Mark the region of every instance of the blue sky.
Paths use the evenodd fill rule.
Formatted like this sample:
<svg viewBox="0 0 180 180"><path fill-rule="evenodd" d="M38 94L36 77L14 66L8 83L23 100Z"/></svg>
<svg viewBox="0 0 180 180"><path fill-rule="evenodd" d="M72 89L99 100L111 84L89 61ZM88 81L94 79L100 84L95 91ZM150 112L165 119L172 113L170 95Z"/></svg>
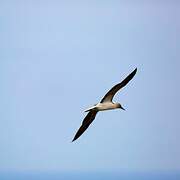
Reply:
<svg viewBox="0 0 180 180"><path fill-rule="evenodd" d="M180 14L179 9L180 5L178 1L155 2L107 1L39 1L1 0L0 5L0 78L1 85L0 92L0 107L1 111L0 132L0 171L4 170L69 171L163 171L180 170L180 114L179 107L180 97L179 72L180 62L180 25L179 20ZM99 101L107 90L127 76L137 66L138 72L135 77L121 92L117 94L114 100L121 103L126 110L125 112L117 110L99 113L91 126L83 136L72 144L71 141L85 116L84 109Z"/></svg>

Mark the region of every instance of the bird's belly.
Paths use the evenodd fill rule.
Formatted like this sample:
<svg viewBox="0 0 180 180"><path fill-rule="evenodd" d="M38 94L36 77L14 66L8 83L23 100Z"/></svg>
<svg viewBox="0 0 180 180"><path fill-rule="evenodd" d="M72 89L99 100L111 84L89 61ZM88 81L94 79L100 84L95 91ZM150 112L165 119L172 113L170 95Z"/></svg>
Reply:
<svg viewBox="0 0 180 180"><path fill-rule="evenodd" d="M114 104L112 103L100 103L96 105L96 108L100 111L111 110L116 108Z"/></svg>

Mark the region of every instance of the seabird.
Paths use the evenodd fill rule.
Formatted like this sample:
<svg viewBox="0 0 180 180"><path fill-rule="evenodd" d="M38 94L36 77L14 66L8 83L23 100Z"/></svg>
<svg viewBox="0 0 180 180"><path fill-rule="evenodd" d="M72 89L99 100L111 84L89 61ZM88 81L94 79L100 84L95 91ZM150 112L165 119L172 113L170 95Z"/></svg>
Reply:
<svg viewBox="0 0 180 180"><path fill-rule="evenodd" d="M85 110L85 112L89 112L88 113L84 119L81 126L75 135L72 141L72 142L79 138L89 126L93 121L95 118L98 111L102 111L115 109L119 108L125 110L120 103L116 103L112 102L114 96L117 92L118 91L122 88L133 78L137 71L137 68L131 73L120 83L111 88L105 95L100 102L101 103L96 104L93 106Z"/></svg>

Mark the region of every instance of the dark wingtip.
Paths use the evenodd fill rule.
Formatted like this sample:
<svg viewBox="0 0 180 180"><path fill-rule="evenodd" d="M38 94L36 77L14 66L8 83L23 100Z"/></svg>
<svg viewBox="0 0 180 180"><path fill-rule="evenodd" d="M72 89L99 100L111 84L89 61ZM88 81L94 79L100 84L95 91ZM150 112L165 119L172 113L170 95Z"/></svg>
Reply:
<svg viewBox="0 0 180 180"><path fill-rule="evenodd" d="M77 132L72 141L73 142L79 138L80 136L78 134Z"/></svg>
<svg viewBox="0 0 180 180"><path fill-rule="evenodd" d="M71 142L74 142L77 138L75 136Z"/></svg>
<svg viewBox="0 0 180 180"><path fill-rule="evenodd" d="M134 71L135 74L137 71L137 66Z"/></svg>
<svg viewBox="0 0 180 180"><path fill-rule="evenodd" d="M135 70L129 75L133 77L136 73L137 72L137 68L135 68Z"/></svg>

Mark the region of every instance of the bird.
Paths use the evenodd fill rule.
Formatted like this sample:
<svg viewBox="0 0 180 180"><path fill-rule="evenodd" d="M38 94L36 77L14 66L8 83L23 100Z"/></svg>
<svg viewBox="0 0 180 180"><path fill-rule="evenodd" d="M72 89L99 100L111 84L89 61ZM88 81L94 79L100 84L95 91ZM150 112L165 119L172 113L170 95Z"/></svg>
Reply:
<svg viewBox="0 0 180 180"><path fill-rule="evenodd" d="M88 113L84 119L81 126L80 127L74 137L72 141L72 142L78 139L86 130L93 121L94 120L96 116L99 111L103 111L115 109L121 108L119 109L125 110L120 103L115 103L112 101L115 94L121 89L128 84L128 83L135 75L137 71L137 68L132 72L121 82L112 87L105 95L100 102L89 108L84 111Z"/></svg>

